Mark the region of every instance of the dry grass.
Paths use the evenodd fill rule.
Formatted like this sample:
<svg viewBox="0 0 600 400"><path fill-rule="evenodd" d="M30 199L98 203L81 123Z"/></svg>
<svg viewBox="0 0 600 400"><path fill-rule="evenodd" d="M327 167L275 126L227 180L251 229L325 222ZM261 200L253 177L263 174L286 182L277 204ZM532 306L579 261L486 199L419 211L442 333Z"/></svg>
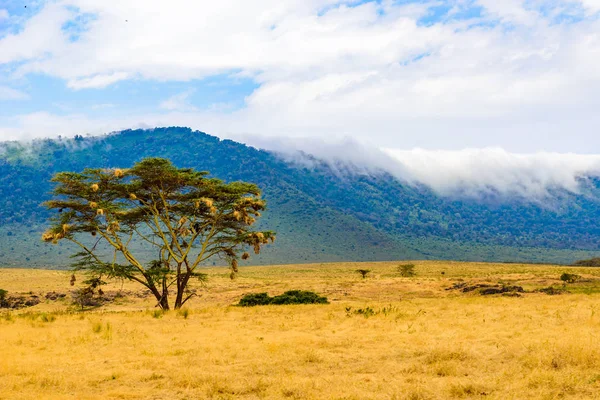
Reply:
<svg viewBox="0 0 600 400"><path fill-rule="evenodd" d="M19 312L0 313L0 399L201 399L428 399L461 398L513 399L600 398L600 301L600 269L543 266L433 262L416 262L416 278L401 278L396 270L398 263L304 265L242 268L239 279L230 282L226 269L208 269L210 283L186 312L155 313L151 299L129 298L121 302L83 313L72 310L66 302L46 302ZM582 275L585 281L569 286L577 293L553 296L530 292L521 297L485 297L443 289L459 281L519 284L529 290L559 283L559 275L566 271ZM0 269L0 288L13 292L69 291L69 273L56 271ZM244 308L232 306L244 293L262 291L277 294L288 289L314 290L329 297L331 304L310 306L275 306ZM362 279L354 270L361 267L373 270L367 279ZM352 312L368 306L374 311L369 317ZM138 290L126 283L124 289Z"/></svg>

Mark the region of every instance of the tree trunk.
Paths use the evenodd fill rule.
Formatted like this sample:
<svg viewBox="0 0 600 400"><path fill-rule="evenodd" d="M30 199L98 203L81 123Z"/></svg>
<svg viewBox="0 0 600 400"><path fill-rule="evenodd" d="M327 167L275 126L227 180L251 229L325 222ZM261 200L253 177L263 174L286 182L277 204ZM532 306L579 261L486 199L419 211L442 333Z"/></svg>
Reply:
<svg viewBox="0 0 600 400"><path fill-rule="evenodd" d="M186 288L191 275L188 271L181 279L178 279L177 290L177 292L174 309L179 309L182 307L183 303L183 297L185 292L185 288Z"/></svg>
<svg viewBox="0 0 600 400"><path fill-rule="evenodd" d="M159 292L157 288L153 285L150 288L150 289L152 293L155 297L158 302L157 305L163 310L169 310L170 308L168 298L168 292L166 292L163 288L163 293Z"/></svg>

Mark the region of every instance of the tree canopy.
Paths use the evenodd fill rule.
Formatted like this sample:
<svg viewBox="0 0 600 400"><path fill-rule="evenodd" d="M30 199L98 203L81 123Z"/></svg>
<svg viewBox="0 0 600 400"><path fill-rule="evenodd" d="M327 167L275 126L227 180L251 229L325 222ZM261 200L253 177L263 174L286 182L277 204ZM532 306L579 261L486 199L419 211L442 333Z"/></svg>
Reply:
<svg viewBox="0 0 600 400"><path fill-rule="evenodd" d="M174 166L169 160L160 158L146 158L129 169L86 169L82 172L60 172L51 179L56 185L53 199L45 203L48 208L58 210L59 214L41 238L47 242L57 243L64 239L79 245L81 251L76 254L75 269L86 271L98 278L122 278L138 282L150 290L162 309L170 309L170 295L174 294L174 308L179 308L196 293L188 286L192 278L204 278L197 268L212 257L219 257L227 261L231 268L231 278L238 272L238 260L251 257L245 249L250 248L258 255L262 246L276 239L273 231L252 231L252 226L267 204L260 196L260 190L255 184L243 182L224 183L220 180L207 177L208 173ZM144 245L145 249L154 249L156 257L145 264L134 249L133 243ZM107 246L111 251L99 251Z"/></svg>

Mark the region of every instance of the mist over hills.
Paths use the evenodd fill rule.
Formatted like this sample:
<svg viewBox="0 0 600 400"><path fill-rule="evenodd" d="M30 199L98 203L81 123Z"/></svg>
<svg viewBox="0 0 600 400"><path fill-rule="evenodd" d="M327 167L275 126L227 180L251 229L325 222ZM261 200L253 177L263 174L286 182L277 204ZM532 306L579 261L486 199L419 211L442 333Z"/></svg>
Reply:
<svg viewBox="0 0 600 400"><path fill-rule="evenodd" d="M406 259L446 259L491 261L570 262L595 255L599 251L600 229L595 223L600 217L600 182L597 177L574 171L577 187L559 185L550 177L539 196L528 197L523 191L503 191L482 181L475 197L468 187L442 194L434 185L427 185L382 166L390 161L376 154L364 156L381 164L362 165L347 159L328 159L320 154L270 152L184 128L173 127L144 130L130 130L99 137L47 140L25 144L13 142L0 144L0 266L63 266L69 263L70 250L66 245L52 246L41 242L40 237L50 213L39 204L48 199L52 187L49 181L54 173L67 170L77 171L92 167L128 167L146 156L169 157L176 165L210 171L211 175L227 181L243 180L257 183L262 189L269 208L259 223L278 232L278 240L251 263L293 263L343 260L356 261ZM541 174L533 182L543 179Z"/></svg>

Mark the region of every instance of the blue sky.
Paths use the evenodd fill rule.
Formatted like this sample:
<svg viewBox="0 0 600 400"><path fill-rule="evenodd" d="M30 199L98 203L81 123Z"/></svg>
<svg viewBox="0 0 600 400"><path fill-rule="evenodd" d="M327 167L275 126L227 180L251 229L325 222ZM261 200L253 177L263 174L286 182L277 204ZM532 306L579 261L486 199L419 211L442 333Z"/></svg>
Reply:
<svg viewBox="0 0 600 400"><path fill-rule="evenodd" d="M165 125L187 125L219 136L243 140L315 137L329 140L346 138L386 148L405 149L415 148L459 150L466 148L498 147L513 152L561 152L598 153L600 73L596 67L600 61L600 0L561 0L351 1L329 0L186 1L169 4L160 0L124 0L117 2L94 0L0 0L0 139L10 140L84 133L97 134L119 129Z"/></svg>

